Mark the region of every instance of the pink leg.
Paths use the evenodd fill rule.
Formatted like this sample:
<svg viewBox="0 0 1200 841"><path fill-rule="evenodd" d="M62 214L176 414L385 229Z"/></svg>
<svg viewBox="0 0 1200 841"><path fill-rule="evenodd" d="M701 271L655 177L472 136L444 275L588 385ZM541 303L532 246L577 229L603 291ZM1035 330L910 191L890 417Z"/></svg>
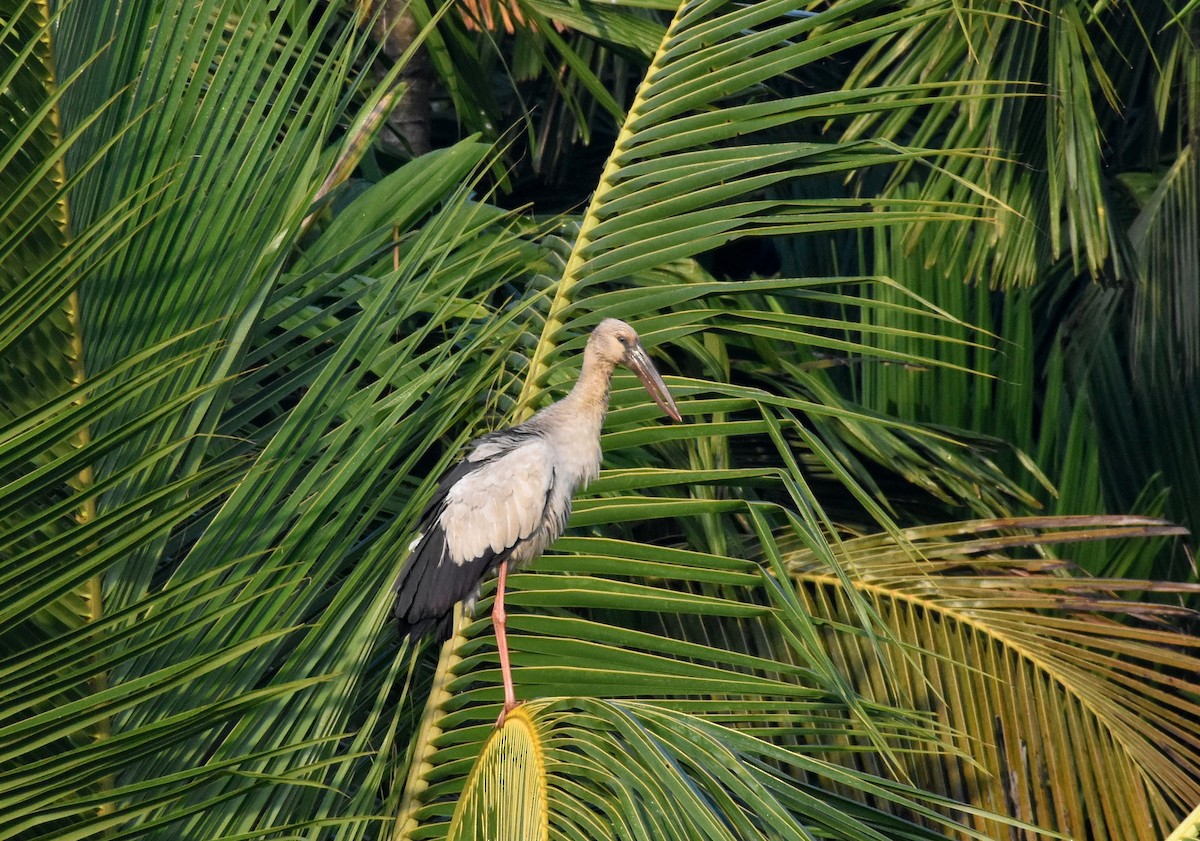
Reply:
<svg viewBox="0 0 1200 841"><path fill-rule="evenodd" d="M506 631L506 622L507 616L504 605L504 600L508 565L507 561L500 563L498 581L492 614L492 619L497 641L504 691L504 705L496 723L497 728L502 727L508 713L517 706L512 678Z"/></svg>

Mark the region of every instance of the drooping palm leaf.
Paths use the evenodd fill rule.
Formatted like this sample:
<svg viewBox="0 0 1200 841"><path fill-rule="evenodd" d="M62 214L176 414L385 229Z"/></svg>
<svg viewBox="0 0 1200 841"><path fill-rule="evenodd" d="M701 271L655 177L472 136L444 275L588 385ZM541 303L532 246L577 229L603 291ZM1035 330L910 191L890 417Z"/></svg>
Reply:
<svg viewBox="0 0 1200 841"><path fill-rule="evenodd" d="M981 154L928 160L954 176L922 179L921 194L926 200L974 203L971 196L982 190L997 198L999 203L977 206L978 226L917 223L906 232L905 241L911 248L922 236L937 244L936 252L952 266L965 263L973 280L1006 289L1034 282L1045 265L1063 257L1096 277L1105 272L1125 276L1122 234L1103 210L1106 204L1099 113L1110 114L1117 102L1110 75L1122 61L1103 61L1099 55L1115 37L1109 28L1126 31L1148 24L1136 3L1124 10L1135 22L1100 16L1084 5L1071 2L1053 6L1033 5L1013 14L1003 6L965 9L914 24L902 33L876 40L846 76L845 88L855 91L939 80L951 90L990 90L1003 83L1008 96L975 98L963 107L949 99L926 109L862 112L845 128L847 140L871 135L980 150ZM904 189L911 179L895 178L891 187ZM903 164L901 175L914 165Z"/></svg>
<svg viewBox="0 0 1200 841"><path fill-rule="evenodd" d="M1172 3L1134 3L1102 8L1071 3L1025 8L1021 14L964 14L873 44L845 80L847 88L938 78L950 85L1006 83L1015 96L973 99L972 104L859 115L845 137L856 138L861 132L991 150L991 154L937 162L967 181L894 178L889 195L967 196L969 183L984 186L1003 202L1003 210L980 206L981 226L919 224L897 233L884 252L871 254L872 269L924 286L937 285L954 301L959 282L1006 290L1032 284L1034 291L992 297L1003 321L1016 327L1028 306L1034 321L1015 333L997 323L997 332L1018 345L1004 354L1027 360L1014 388L984 385L938 390L935 375L909 393L922 399L937 390L949 424L964 406L980 407L1001 390L1009 393L1002 412L1017 425L1017 444L1036 460L1060 495L1047 503L1059 512L1161 510L1194 528L1196 504L1187 476L1194 474L1194 310L1195 196L1192 157L1196 115L1181 105L1195 84L1196 45L1188 34L1189 18ZM1184 577L1192 573L1187 559L1147 556L1137 563L1157 576ZM1101 546L1079 559L1095 571L1109 563ZM888 395L910 406L891 372ZM1107 443L1098 447L1078 445L1091 436ZM988 298L974 292L981 314Z"/></svg>
<svg viewBox="0 0 1200 841"><path fill-rule="evenodd" d="M860 594L870 599L892 629L891 665L899 678L886 680L877 666L877 650L844 628L854 619L838 576L810 551L799 546L786 554L788 571L798 585L805 608L825 624L826 643L864 695L931 712L956 733L956 744L973 763L916 761L907 768L919 784L1075 838L1159 839L1200 795L1200 714L1193 698L1173 690L1180 677L1190 682L1200 666L1195 638L1175 630L1167 619L1191 612L1134 601L1124 594L1143 592L1187 593L1196 587L1123 579L1100 579L1068 574L1052 555L1025 557L1009 554L1022 546L1073 543L1104 537L1182 534L1179 528L1144 518L1069 517L978 521L905 530L912 547L898 545L890 535L869 535L843 541L838 556ZM973 825L990 838L1006 832L1000 825L978 816Z"/></svg>
<svg viewBox="0 0 1200 841"><path fill-rule="evenodd" d="M19 792L6 811L35 837L58 837L67 827L83 836L111 826L141 836L182 831L225 838L263 826L313 827L338 821L349 838L370 828L390 752L371 749L376 738L395 739L398 721L384 714L403 660L373 668L385 651L377 637L388 609L391 539L361 540L410 479L406 465L429 455L445 428L480 407L424 397L450 378L476 391L519 332L510 328L522 308L488 319L462 300L484 298L526 258L503 214L468 200L460 188L405 242L400 266L364 292L345 274L318 285L347 297L329 308L349 323L332 353L317 347L326 311L301 311L282 335L276 318L264 319L255 343L291 337L299 353L277 357L254 370L263 385L292 385L246 459L237 443L187 478L104 508L96 522L69 530L63 541L35 543L11 572L22 584L5 607L15 621L53 600L75 577L108 569L131 551L166 545L181 557L159 556L169 574L160 592L114 613L112 622L63 634L39 647L21 647L4 684L12 710L42 713L6 728L6 769ZM94 380L101 397L86 404L63 398L75 415L51 405L43 413L61 430L77 429L79 416L107 417L192 364L200 351L183 350L176 364L134 357L123 370ZM82 667L111 674L111 691L55 704L57 687L30 682L66 650L90 648L96 652ZM142 417L106 429L78 459L119 450L164 415L205 396L198 388ZM94 492L108 492L174 455L179 445L163 448L101 478ZM98 744L59 745L97 718L114 718L113 735ZM487 154L486 148L467 143L459 152L468 170ZM87 548L93 533L113 541L79 561L70 550ZM417 313L426 323L397 344L392 337ZM407 522L419 500L405 492L398 523ZM33 423L14 426L11 449L20 445ZM349 801L328 787L340 784L361 793ZM121 775L103 790L88 789L108 779L115 766ZM421 344L444 331L446 339L422 351ZM232 417L246 416L236 401L227 407ZM254 403L257 391L230 394Z"/></svg>
<svg viewBox="0 0 1200 841"><path fill-rule="evenodd" d="M1200 459L1194 433L1200 420L1200 407L1194 386L1200 382L1200 335L1195 264L1200 238L1200 197L1194 184L1198 171L1194 146L1186 146L1143 204L1129 229L1140 272L1138 283L1128 296L1127 321L1116 322L1113 339L1119 343L1124 337L1117 331L1128 323L1128 353L1107 353L1104 365L1097 368L1094 388L1115 390L1126 384L1130 394L1126 411L1104 420L1106 441L1111 442L1132 424L1148 431L1139 454L1125 454L1125 466L1132 467L1108 478L1111 485L1120 490L1122 481L1144 483L1157 472L1169 490L1165 506L1171 516L1193 526L1200 521L1200 499L1189 479Z"/></svg>

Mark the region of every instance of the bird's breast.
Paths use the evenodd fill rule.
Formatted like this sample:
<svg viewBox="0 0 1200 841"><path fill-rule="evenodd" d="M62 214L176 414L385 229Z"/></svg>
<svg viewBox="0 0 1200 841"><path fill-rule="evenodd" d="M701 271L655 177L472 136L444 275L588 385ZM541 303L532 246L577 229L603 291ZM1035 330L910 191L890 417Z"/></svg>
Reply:
<svg viewBox="0 0 1200 841"><path fill-rule="evenodd" d="M556 465L556 472L563 478L563 483L569 487L569 493L572 497L576 491L585 487L598 476L601 460L601 451L598 440L572 438L568 436L558 444L557 451L560 455Z"/></svg>
<svg viewBox="0 0 1200 841"><path fill-rule="evenodd" d="M553 454L553 479L538 528L531 538L514 549L511 556L516 565L522 565L535 559L563 533L570 516L573 499L577 491L584 487L598 475L601 458L598 436L593 441L591 437L563 435L551 437L550 441Z"/></svg>

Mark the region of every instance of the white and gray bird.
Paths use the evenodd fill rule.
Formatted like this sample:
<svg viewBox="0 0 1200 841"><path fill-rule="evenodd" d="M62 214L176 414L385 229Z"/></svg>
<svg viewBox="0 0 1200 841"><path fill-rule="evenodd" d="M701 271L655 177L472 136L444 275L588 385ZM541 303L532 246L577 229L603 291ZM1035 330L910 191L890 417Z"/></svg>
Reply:
<svg viewBox="0 0 1200 841"><path fill-rule="evenodd" d="M574 493L598 475L601 459L600 432L608 407L612 372L621 363L636 373L655 402L672 420L682 420L671 395L630 325L610 317L595 327L584 350L581 374L570 394L516 426L491 432L471 442L465 457L441 476L433 497L420 517L417 536L395 584L394 611L402 633L416 638L437 629L446 634L456 602L465 601L471 608L483 580L498 567L499 579L492 614L501 664L505 701L497 726L516 705L505 631L504 591L507 572L535 560L562 532L569 517Z"/></svg>

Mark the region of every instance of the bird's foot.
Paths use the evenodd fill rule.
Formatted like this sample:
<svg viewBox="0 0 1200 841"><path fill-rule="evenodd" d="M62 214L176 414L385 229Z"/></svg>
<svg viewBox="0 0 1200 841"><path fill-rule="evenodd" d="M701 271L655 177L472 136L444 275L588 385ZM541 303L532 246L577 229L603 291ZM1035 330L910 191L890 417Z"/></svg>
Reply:
<svg viewBox="0 0 1200 841"><path fill-rule="evenodd" d="M512 710L521 705L522 702L513 700L515 701L505 702L499 715L495 725L496 730L500 729L504 726L507 716Z"/></svg>

